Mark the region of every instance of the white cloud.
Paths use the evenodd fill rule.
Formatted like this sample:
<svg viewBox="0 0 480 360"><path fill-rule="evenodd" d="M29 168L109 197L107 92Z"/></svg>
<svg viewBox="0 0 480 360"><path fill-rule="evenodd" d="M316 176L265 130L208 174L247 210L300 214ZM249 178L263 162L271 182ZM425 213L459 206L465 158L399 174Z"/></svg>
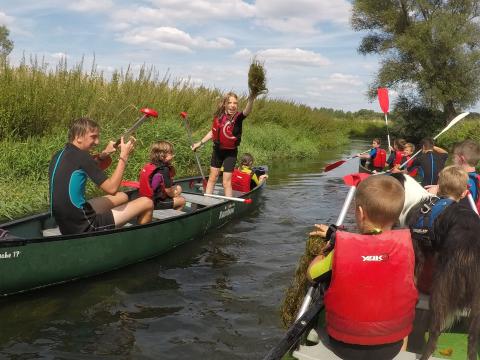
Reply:
<svg viewBox="0 0 480 360"><path fill-rule="evenodd" d="M10 25L14 23L15 19L14 17L10 16L5 13L0 11L0 25Z"/></svg>
<svg viewBox="0 0 480 360"><path fill-rule="evenodd" d="M355 75L344 74L340 73L334 73L329 76L329 80L333 83L338 84L343 84L355 86L359 86L363 84L359 77Z"/></svg>
<svg viewBox="0 0 480 360"><path fill-rule="evenodd" d="M112 15L112 23L111 25L114 29L119 24L132 26L140 24L148 24L151 26L178 26L179 23L184 22L191 24L203 24L209 21L222 20L229 21L233 18L242 18L253 17L255 12L255 7L252 5L240 0L194 0L186 2L183 0L151 0L153 7L139 6L132 6L115 11Z"/></svg>
<svg viewBox="0 0 480 360"><path fill-rule="evenodd" d="M293 5L291 0L278 0L274 1L266 0L256 0L256 16L259 23L265 26L281 32L306 33L310 33L315 31L315 27L322 23L331 23L344 25L348 25L351 8L350 2L346 0L296 0Z"/></svg>
<svg viewBox="0 0 480 360"><path fill-rule="evenodd" d="M77 0L68 4L68 8L72 10L81 12L98 11L104 11L112 8L114 4L112 0Z"/></svg>
<svg viewBox="0 0 480 360"><path fill-rule="evenodd" d="M249 59L253 57L253 53L248 49L244 48L244 49L237 51L233 56L240 59Z"/></svg>
<svg viewBox="0 0 480 360"><path fill-rule="evenodd" d="M234 42L226 38L220 37L214 40L208 40L202 37L193 37L189 34L176 28L170 27L157 27L155 28L141 28L132 30L125 33L118 39L121 41L129 44L140 45L151 45L154 47L176 51L187 52L191 52L195 49L220 49L229 48L234 46Z"/></svg>
<svg viewBox="0 0 480 360"><path fill-rule="evenodd" d="M268 49L259 51L257 54L259 58L264 59L269 63L279 63L292 65L299 66L325 66L330 64L330 60L329 60L321 55L312 51L304 50L297 48L293 49Z"/></svg>
<svg viewBox="0 0 480 360"><path fill-rule="evenodd" d="M67 59L71 57L70 56L62 52L56 52L58 53L54 53L50 54L50 57L57 60L63 59Z"/></svg>

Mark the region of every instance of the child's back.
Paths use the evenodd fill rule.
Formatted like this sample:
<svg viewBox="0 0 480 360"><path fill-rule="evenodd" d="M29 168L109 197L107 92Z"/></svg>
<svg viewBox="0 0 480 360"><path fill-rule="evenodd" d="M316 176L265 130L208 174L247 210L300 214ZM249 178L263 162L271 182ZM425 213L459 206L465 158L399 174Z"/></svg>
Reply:
<svg viewBox="0 0 480 360"><path fill-rule="evenodd" d="M404 190L397 180L389 176L380 175L370 177L359 184L356 196L356 217L358 228L362 234L357 234L333 230L322 225L318 226L321 235L329 235L329 240L334 247L332 265L331 283L325 295L327 330L330 337L330 347L342 358L359 358L392 359L400 350L404 339L412 330L417 293L414 282L414 255L409 230L390 230L394 223L398 220L404 202ZM313 261L308 270L309 277L326 278L323 274L319 274L318 268L322 267L322 259L318 258Z"/></svg>

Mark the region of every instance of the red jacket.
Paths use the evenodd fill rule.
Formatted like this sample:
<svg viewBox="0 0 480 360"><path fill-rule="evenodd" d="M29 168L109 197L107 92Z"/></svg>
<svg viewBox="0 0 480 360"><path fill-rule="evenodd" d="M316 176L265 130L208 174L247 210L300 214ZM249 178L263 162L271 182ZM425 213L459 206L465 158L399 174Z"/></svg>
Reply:
<svg viewBox="0 0 480 360"><path fill-rule="evenodd" d="M253 172L249 173L242 172L241 170L236 168L233 172L232 175L232 189L237 191L248 192L252 189L250 187L251 185L252 176Z"/></svg>
<svg viewBox="0 0 480 360"><path fill-rule="evenodd" d="M238 144L238 138L233 135L233 130L237 119L240 113L238 112L231 118L233 119L228 119L228 116L225 114L219 118L215 116L212 126L212 136L213 142L219 144L221 149L235 149Z"/></svg>
<svg viewBox="0 0 480 360"><path fill-rule="evenodd" d="M158 172L158 168L155 164L149 163L144 166L140 172L139 179L139 189L138 191L140 196L145 196L153 199L154 200L161 199L166 199L168 196L165 191L165 182L162 175L162 180L157 188L153 191L151 184L153 175ZM173 166L169 166L169 175L172 180L175 173Z"/></svg>
<svg viewBox="0 0 480 360"><path fill-rule="evenodd" d="M395 151L395 157L392 166L393 168L393 166L402 164L403 156L403 152L396 150Z"/></svg>
<svg viewBox="0 0 480 360"><path fill-rule="evenodd" d="M330 286L325 296L326 317L328 334L337 340L347 343L365 345L376 345L396 342L402 339L411 332L415 313L415 307L418 295L414 282L414 254L409 229L388 231L377 235L363 235L337 231L332 268L332 278Z"/></svg>
<svg viewBox="0 0 480 360"><path fill-rule="evenodd" d="M376 153L376 154L373 160L373 166L376 168L384 168L386 164L386 158L387 160L386 152L385 150L378 147Z"/></svg>

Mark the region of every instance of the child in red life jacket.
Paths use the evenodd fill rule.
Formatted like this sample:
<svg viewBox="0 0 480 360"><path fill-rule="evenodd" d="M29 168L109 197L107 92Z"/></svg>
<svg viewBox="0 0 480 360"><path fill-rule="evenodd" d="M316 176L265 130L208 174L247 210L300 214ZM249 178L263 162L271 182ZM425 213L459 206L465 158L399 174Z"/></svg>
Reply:
<svg viewBox="0 0 480 360"><path fill-rule="evenodd" d="M478 209L480 209L480 176L476 172L476 167L480 159L480 145L473 140L467 139L455 145L453 150L454 156L453 161L455 165L459 166L468 173L468 187ZM469 207L468 199L464 198L461 203Z"/></svg>
<svg viewBox="0 0 480 360"><path fill-rule="evenodd" d="M399 138L394 140L394 143L393 148L390 148L390 154L387 160L387 163L390 169L394 168L394 167L399 165L402 164L402 159L404 156L404 149L406 144L406 140L404 139Z"/></svg>
<svg viewBox="0 0 480 360"><path fill-rule="evenodd" d="M232 174L237 160L238 148L241 140L243 120L248 116L253 107L254 97L249 96L244 111L238 112L238 97L234 92L230 92L225 95L215 114L212 129L203 137L201 141L192 145L193 152L211 139L214 143L209 177L205 193L212 194L214 187L223 164L224 169L222 179L225 196L232 196Z"/></svg>
<svg viewBox="0 0 480 360"><path fill-rule="evenodd" d="M182 209L185 204L185 199L181 195L182 190L180 186L173 184L173 178L175 175L175 170L171 163L174 156L174 151L173 146L170 142L164 141L158 141L151 146L150 157L150 162L144 166L140 173L140 181L139 195L149 197L153 199L155 209Z"/></svg>
<svg viewBox="0 0 480 360"><path fill-rule="evenodd" d="M404 159L402 159L402 165L404 161L408 161L406 166L405 167L406 170L409 176L416 177L418 170L417 168L413 166L413 160L410 160L415 151L415 145L411 143L406 143L404 149Z"/></svg>
<svg viewBox="0 0 480 360"><path fill-rule="evenodd" d="M335 226L315 225L316 229L311 234L327 238L334 249L326 256L319 256L312 261L307 271L307 276L310 280L325 281L331 278L330 285L324 296L326 315L326 329L329 336L329 346L339 357L347 359L393 359L402 347L403 340L412 330L418 294L414 282L414 254L409 229L391 230L402 210L405 195L403 187L397 180L389 176L379 175L370 177L360 183L357 189L355 199L355 217L360 234L337 230Z"/></svg>
<svg viewBox="0 0 480 360"><path fill-rule="evenodd" d="M253 155L246 153L241 156L240 162L240 166L238 169L234 169L232 177L232 189L238 191L247 192L254 188L264 181L268 178L268 174L263 174L258 176L252 168L254 160Z"/></svg>
<svg viewBox="0 0 480 360"><path fill-rule="evenodd" d="M364 161L369 159L370 163L369 168L373 171L383 171L386 164L386 151L380 148L381 142L379 138L372 139L372 148L369 153L365 154L357 154L358 157Z"/></svg>

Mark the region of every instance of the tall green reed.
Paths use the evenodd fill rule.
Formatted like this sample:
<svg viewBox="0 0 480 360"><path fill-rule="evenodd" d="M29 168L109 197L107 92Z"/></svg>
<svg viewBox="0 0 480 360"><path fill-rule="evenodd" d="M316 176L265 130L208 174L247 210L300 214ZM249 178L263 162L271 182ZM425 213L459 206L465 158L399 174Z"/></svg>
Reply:
<svg viewBox="0 0 480 360"><path fill-rule="evenodd" d="M171 141L175 147L176 154L175 161L178 176L198 174L180 112L185 111L189 113L189 121L196 141L211 128L212 115L222 96L220 90L189 86L188 82L172 80L168 73L161 75L155 68L142 66L137 73L129 67L115 71L109 79L93 64L88 70L83 61L69 68L66 60L60 61L54 69L42 59L33 57L23 60L17 68L5 61L0 64L0 193L5 194L0 203L0 218L12 218L48 208L48 165L52 155L62 147L66 140L68 126L72 120L81 116L87 116L97 121L101 126L102 147L111 139L115 139L141 115L139 108L150 107L159 111L159 119L152 118L136 132L137 144L125 174L125 179L136 179L139 171L148 158L150 145L155 141L163 139ZM347 141L349 128L337 118L344 113L327 109L314 109L307 106L283 100L259 98L255 103L253 112L244 122L244 132L239 152L251 152L256 157L256 163L264 163L275 157L295 159L313 157L324 149L340 145ZM211 142L199 151L202 164L207 171L211 154ZM245 96L240 96L240 108L246 104Z"/></svg>

